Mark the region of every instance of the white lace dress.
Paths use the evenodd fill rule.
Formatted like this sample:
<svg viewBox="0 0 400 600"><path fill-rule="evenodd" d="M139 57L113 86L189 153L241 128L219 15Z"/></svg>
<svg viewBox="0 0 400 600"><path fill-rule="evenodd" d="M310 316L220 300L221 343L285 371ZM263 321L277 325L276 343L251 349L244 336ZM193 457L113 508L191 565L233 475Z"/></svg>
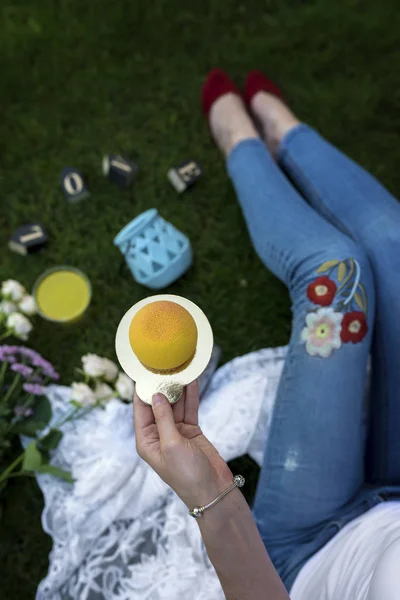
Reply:
<svg viewBox="0 0 400 600"><path fill-rule="evenodd" d="M38 481L44 495L45 505L42 517L43 528L53 539L48 576L38 585L37 600L197 600L224 600L224 595L214 569L207 556L195 519L189 516L186 507L175 494L136 453L132 411L132 406L111 399L105 410L96 410L80 421L65 425L63 439L53 455L53 463L72 472L75 481L73 485L47 475L39 475ZM277 388L287 348L264 349L238 358L220 368L214 375L200 403L199 421L204 433L227 461L247 453L260 465ZM53 419L58 419L67 408L70 391L68 387L50 386L48 394L53 410Z"/></svg>

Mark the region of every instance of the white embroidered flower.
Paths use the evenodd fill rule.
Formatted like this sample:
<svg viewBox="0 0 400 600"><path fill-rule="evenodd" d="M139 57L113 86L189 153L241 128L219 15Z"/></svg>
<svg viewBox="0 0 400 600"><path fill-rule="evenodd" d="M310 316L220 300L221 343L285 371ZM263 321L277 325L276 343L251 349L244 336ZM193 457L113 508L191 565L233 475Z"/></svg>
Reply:
<svg viewBox="0 0 400 600"><path fill-rule="evenodd" d="M13 313L7 317L7 328L18 338L25 341L28 339L29 334L32 329L32 326L29 320L23 315L19 313Z"/></svg>
<svg viewBox="0 0 400 600"><path fill-rule="evenodd" d="M329 357L334 349L339 349L341 346L341 340L340 335L343 316L341 313L335 312L333 308L322 308L314 312L307 314L306 319L306 326L301 333L301 339L306 345L306 351L312 356Z"/></svg>
<svg viewBox="0 0 400 600"><path fill-rule="evenodd" d="M111 382L115 380L118 374L118 368L116 364L112 361L106 358L103 358L102 361L103 362L104 378L106 381Z"/></svg>
<svg viewBox="0 0 400 600"><path fill-rule="evenodd" d="M2 295L7 299L12 300L16 302L20 301L26 293L25 289L19 282L15 280L10 279L3 282L1 290Z"/></svg>
<svg viewBox="0 0 400 600"><path fill-rule="evenodd" d="M7 316L13 313L18 311L18 309L17 305L10 301L5 300L1 302L0 303L0 313L1 313Z"/></svg>
<svg viewBox="0 0 400 600"><path fill-rule="evenodd" d="M96 400L102 400L107 401L116 395L114 390L107 384L105 383L97 383L95 388L94 393Z"/></svg>
<svg viewBox="0 0 400 600"><path fill-rule="evenodd" d="M121 399L126 400L132 400L134 392L134 384L132 380L128 376L123 373L120 373L116 382L115 386L118 393Z"/></svg>
<svg viewBox="0 0 400 600"><path fill-rule="evenodd" d="M96 398L91 388L87 384L74 382L71 386L72 392L71 399L74 400L83 406L95 404Z"/></svg>
<svg viewBox="0 0 400 600"><path fill-rule="evenodd" d="M82 357L83 370L85 374L91 377L96 378L104 376L104 367L103 360L101 357L94 354L88 354Z"/></svg>
<svg viewBox="0 0 400 600"><path fill-rule="evenodd" d="M20 302L19 305L20 310L25 314L29 316L36 314L37 309L35 299L30 295L25 295Z"/></svg>

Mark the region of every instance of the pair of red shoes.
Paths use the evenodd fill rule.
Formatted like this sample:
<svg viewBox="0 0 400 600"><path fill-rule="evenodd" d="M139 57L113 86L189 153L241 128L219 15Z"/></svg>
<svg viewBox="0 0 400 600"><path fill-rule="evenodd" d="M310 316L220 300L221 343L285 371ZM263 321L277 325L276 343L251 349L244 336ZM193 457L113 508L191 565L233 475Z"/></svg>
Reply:
<svg viewBox="0 0 400 600"><path fill-rule="evenodd" d="M260 91L264 91L276 96L284 101L284 96L278 86L275 84L262 73L256 70L250 72L247 76L243 96L235 84L226 72L220 69L213 69L208 75L202 89L202 106L204 115L208 118L209 113L214 102L221 96L228 93L233 93L242 97L249 107L254 95Z"/></svg>

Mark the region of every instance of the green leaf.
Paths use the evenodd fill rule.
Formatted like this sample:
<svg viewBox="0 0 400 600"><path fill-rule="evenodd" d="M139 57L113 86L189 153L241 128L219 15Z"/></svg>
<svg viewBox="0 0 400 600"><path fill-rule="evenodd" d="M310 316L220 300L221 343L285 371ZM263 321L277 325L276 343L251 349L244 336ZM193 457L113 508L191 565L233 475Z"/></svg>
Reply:
<svg viewBox="0 0 400 600"><path fill-rule="evenodd" d="M354 296L354 298L356 302L360 309L364 312L365 309L363 301L360 294L357 291Z"/></svg>
<svg viewBox="0 0 400 600"><path fill-rule="evenodd" d="M51 429L47 435L38 441L38 444L41 449L48 451L56 448L61 440L63 436L63 434L60 430L56 429Z"/></svg>
<svg viewBox="0 0 400 600"><path fill-rule="evenodd" d="M73 406L77 408L82 408L82 404L74 400L72 400L71 399L70 404Z"/></svg>
<svg viewBox="0 0 400 600"><path fill-rule="evenodd" d="M318 268L316 272L318 273L322 273L327 271L333 267L334 267L339 264L340 261L338 260L329 260L331 261L327 261L324 263Z"/></svg>
<svg viewBox="0 0 400 600"><path fill-rule="evenodd" d="M366 315L368 311L368 301L366 291L364 287L360 282L358 286L362 293L363 302L364 306L364 311Z"/></svg>
<svg viewBox="0 0 400 600"><path fill-rule="evenodd" d="M35 437L37 432L45 428L47 424L46 422L33 420L25 420L20 422L15 423L12 427L13 432L21 435L25 435L29 437Z"/></svg>
<svg viewBox="0 0 400 600"><path fill-rule="evenodd" d="M50 420L52 415L51 406L49 401L47 397L43 396L39 397L38 396L36 401L32 407L33 411L32 420L45 422L47 424Z"/></svg>
<svg viewBox="0 0 400 600"><path fill-rule="evenodd" d="M64 480L70 483L73 483L74 481L71 474L68 472L64 470L49 464L43 464L36 470L41 473L46 473L54 476Z"/></svg>
<svg viewBox="0 0 400 600"><path fill-rule="evenodd" d="M33 471L38 470L42 463L42 457L40 451L38 450L36 440L34 440L28 444L25 450L23 463L22 468L25 471Z"/></svg>
<svg viewBox="0 0 400 600"><path fill-rule="evenodd" d="M342 261L339 265L338 270L338 281L341 282L344 278L346 276L347 270L346 264L343 262Z"/></svg>

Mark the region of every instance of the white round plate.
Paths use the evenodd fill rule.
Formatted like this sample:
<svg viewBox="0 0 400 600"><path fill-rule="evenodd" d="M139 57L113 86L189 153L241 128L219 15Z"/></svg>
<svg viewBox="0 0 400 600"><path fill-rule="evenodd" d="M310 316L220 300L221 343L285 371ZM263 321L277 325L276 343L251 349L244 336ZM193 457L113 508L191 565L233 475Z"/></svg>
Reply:
<svg viewBox="0 0 400 600"><path fill-rule="evenodd" d="M147 404L152 405L152 395L158 392L165 394L171 404L178 401L182 394L184 387L199 377L207 366L211 357L213 346L213 335L211 326L205 314L197 305L183 297L165 294L152 296L138 302L125 313L118 327L116 335L116 353L121 366L125 372L136 384L136 391L139 397ZM187 310L195 320L198 332L198 336L195 354L189 365L177 373L167 374L158 374L148 370L138 359L132 349L129 339L129 330L133 318L138 311L145 306L156 301L170 301L179 304Z"/></svg>

